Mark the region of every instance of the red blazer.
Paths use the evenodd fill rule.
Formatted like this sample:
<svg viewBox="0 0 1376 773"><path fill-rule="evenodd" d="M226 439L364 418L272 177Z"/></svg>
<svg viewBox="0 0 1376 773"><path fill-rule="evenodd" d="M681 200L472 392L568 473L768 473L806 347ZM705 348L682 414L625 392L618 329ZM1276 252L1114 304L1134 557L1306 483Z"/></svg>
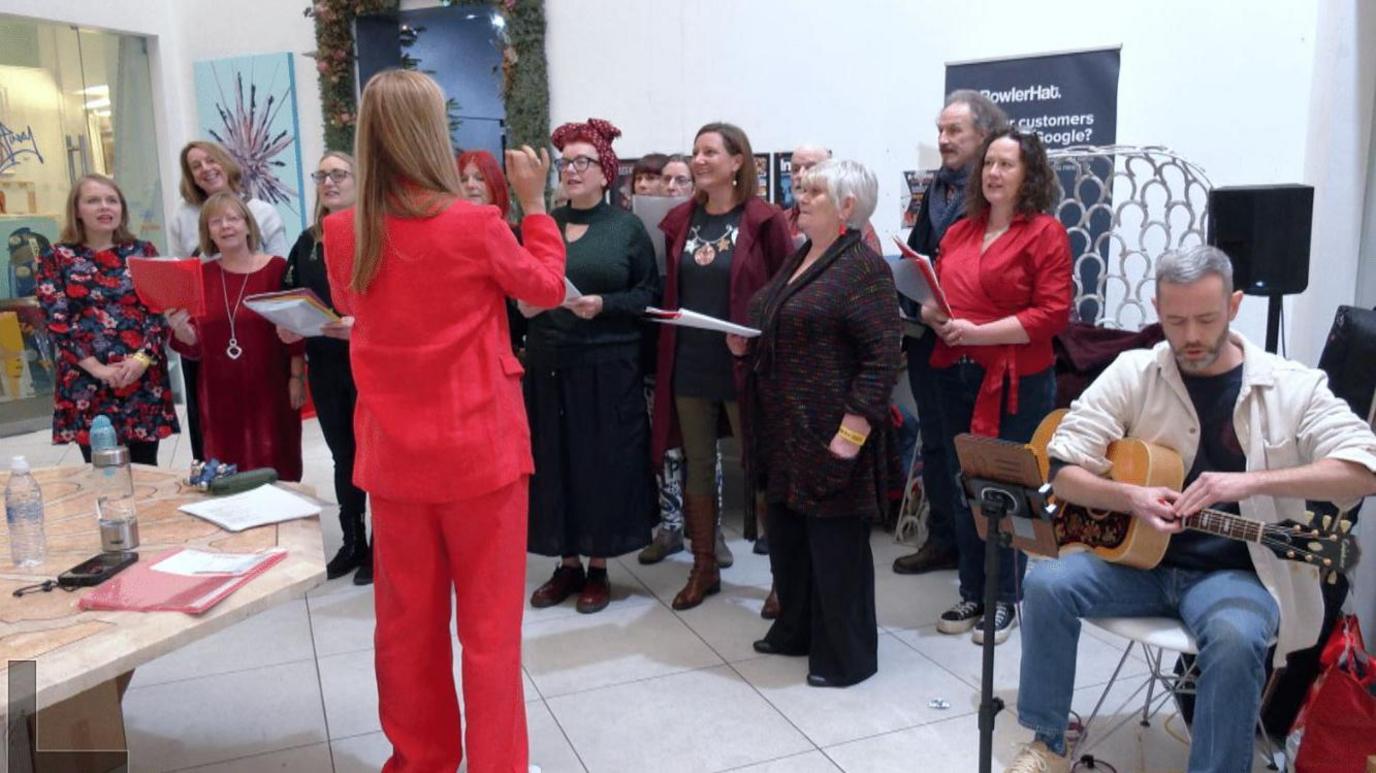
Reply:
<svg viewBox="0 0 1376 773"><path fill-rule="evenodd" d="M331 214L324 223L327 268L335 307L356 317L349 351L358 397L354 420L357 444L354 483L375 495L405 502L434 503L470 498L496 490L534 472L521 386L522 367L511 350L505 300L509 296L543 307L559 306L564 296L565 249L557 225L548 215L530 215L522 222L523 248L495 208L458 200L432 219L386 218L386 241L379 271L365 294L348 290L354 259L354 210Z"/></svg>
<svg viewBox="0 0 1376 773"><path fill-rule="evenodd" d="M930 361L934 368L952 367L961 357L969 357L985 368L985 376L978 395L970 429L973 434L997 437L1003 403L1010 413L1018 413L1017 395L1020 374L1032 375L1054 365L1052 339L1068 326L1073 296L1072 258L1066 228L1051 214L1016 215L1007 231L980 253L988 217L962 219L950 227L941 241L936 273L955 317L982 324L1015 315L1030 339L1026 344L995 346L949 346L937 340ZM1009 385L1006 396L1003 388L1005 375Z"/></svg>
<svg viewBox="0 0 1376 773"><path fill-rule="evenodd" d="M758 197L753 197L745 203L730 271L730 322L749 325L749 303L754 294L770 280L794 250L787 219L780 209ZM652 430L653 460L656 467L662 466L664 452L682 445L673 397L672 375L676 344L676 326L660 325L654 401L654 425ZM699 204L691 200L672 209L659 225L666 236L666 274L662 304L664 309L677 309L679 304L677 295L678 267L694 210ZM738 361L735 376L737 393L744 391L745 372ZM746 412L742 410L742 423L747 421Z"/></svg>

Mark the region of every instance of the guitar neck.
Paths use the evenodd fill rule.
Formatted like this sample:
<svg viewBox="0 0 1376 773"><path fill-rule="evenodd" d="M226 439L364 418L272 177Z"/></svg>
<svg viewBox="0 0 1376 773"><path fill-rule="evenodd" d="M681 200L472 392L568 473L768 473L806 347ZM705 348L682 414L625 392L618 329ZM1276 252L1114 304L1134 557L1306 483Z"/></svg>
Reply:
<svg viewBox="0 0 1376 773"><path fill-rule="evenodd" d="M1259 543L1264 533L1265 523L1221 511L1205 509L1194 515L1186 517L1184 523L1185 528L1237 540Z"/></svg>

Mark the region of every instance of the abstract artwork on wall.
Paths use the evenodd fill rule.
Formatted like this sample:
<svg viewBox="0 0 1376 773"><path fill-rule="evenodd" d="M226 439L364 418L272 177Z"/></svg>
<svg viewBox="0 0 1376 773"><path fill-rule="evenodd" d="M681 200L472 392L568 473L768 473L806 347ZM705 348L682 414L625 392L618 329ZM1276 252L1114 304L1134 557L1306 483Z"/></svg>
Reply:
<svg viewBox="0 0 1376 773"><path fill-rule="evenodd" d="M244 174L243 187L250 195L275 206L285 225L290 244L307 225L292 53L277 53L195 62L195 88L200 136L219 142L238 162Z"/></svg>

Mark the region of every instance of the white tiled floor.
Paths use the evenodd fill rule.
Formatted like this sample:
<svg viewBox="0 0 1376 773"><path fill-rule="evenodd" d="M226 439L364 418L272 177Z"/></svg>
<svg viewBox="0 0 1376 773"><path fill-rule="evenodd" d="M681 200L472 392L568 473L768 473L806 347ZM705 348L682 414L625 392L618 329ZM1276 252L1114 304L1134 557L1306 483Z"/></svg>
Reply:
<svg viewBox="0 0 1376 773"><path fill-rule="evenodd" d="M723 592L693 611L673 612L668 604L686 576L690 559L683 553L657 566L641 567L632 555L609 564L615 600L604 612L584 617L567 605L526 612L523 650L531 759L546 771L741 771L783 773L886 771L976 771L981 652L965 637L945 637L934 630L938 615L955 597L953 572L917 577L893 575L888 564L908 549L880 531L873 534L880 630L880 671L869 681L845 690L820 690L805 686L806 659L758 656L749 645L767 629L757 614L770 585L767 559L753 555L738 534L739 515L727 522L737 563L723 574ZM261 771L366 771L379 769L391 750L379 729L373 661L371 592L344 579L323 584L308 594L138 669L124 703L133 770L250 773ZM1146 729L1132 722L1092 751L1122 772L1184 770L1186 748L1166 732L1164 712ZM995 770L1011 759L1028 734L1015 723L1020 640L1016 634L998 650L994 688L1010 705L996 720ZM1075 708L1088 712L1118 661L1122 643L1086 635L1081 640ZM304 440L305 478L326 501L333 501L331 464L316 422L308 421ZM77 450L49 446L45 433L3 439L4 454L26 453L36 465L81 463ZM186 447L175 439L163 445L162 462L182 468L190 462ZM554 564L534 556L527 564L528 589L545 581ZM321 517L327 557L341 541L334 512ZM929 708L932 699L949 701L949 710ZM1144 665L1134 658L1125 672L1140 673ZM1136 684L1113 690L1127 696Z"/></svg>

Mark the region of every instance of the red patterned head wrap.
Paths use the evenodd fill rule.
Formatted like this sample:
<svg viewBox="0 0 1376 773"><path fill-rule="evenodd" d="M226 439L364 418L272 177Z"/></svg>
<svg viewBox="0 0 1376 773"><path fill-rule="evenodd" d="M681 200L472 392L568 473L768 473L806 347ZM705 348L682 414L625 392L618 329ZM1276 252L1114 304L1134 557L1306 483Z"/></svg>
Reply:
<svg viewBox="0 0 1376 773"><path fill-rule="evenodd" d="M611 146L613 141L621 135L621 131L608 121L590 117L586 123L569 122L559 126L553 133L551 137L552 144L561 152L567 144L580 141L589 143L597 150L599 164L609 187L617 179L619 163L616 155Z"/></svg>

